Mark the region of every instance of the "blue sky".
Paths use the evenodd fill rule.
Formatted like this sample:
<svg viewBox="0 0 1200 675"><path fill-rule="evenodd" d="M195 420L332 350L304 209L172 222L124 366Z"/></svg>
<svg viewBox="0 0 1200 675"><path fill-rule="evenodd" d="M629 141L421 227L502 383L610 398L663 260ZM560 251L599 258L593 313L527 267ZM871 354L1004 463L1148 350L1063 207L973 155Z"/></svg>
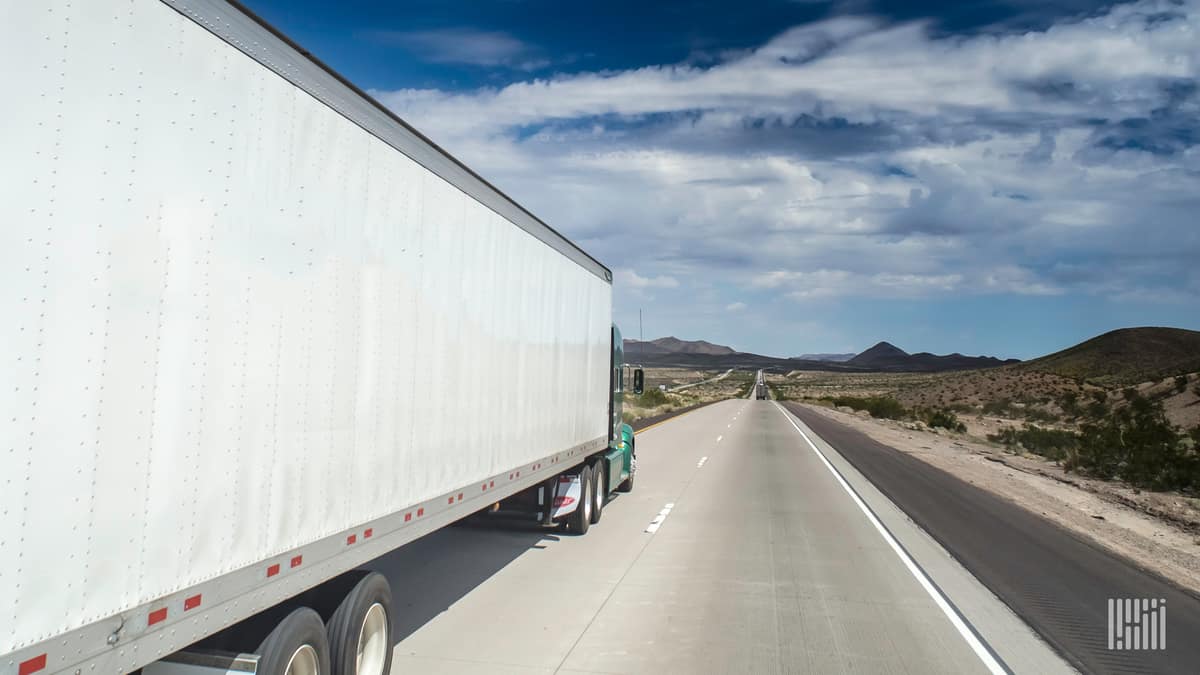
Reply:
<svg viewBox="0 0 1200 675"><path fill-rule="evenodd" d="M1120 326L1154 325L1200 328L1200 0L1110 3L1010 1L954 2L554 2L539 0L386 3L249 0L248 5L614 269L615 316L628 337L637 335L638 308L644 310L646 338L672 334L780 356L823 351L858 351L885 339L911 351L982 353L1028 359Z"/></svg>

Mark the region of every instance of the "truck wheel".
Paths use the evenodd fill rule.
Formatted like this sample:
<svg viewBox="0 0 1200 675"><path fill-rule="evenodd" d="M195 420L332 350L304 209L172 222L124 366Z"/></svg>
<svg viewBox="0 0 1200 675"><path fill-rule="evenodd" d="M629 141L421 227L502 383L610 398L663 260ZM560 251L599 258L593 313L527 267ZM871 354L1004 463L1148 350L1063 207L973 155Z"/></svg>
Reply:
<svg viewBox="0 0 1200 675"><path fill-rule="evenodd" d="M602 462L596 462L593 468L593 506L590 520L591 524L595 524L600 521L607 493L605 474Z"/></svg>
<svg viewBox="0 0 1200 675"><path fill-rule="evenodd" d="M317 612L310 608L302 607L291 612L277 625L257 649L260 659L256 673L267 675L331 675L329 645L324 624Z"/></svg>
<svg viewBox="0 0 1200 675"><path fill-rule="evenodd" d="M634 478L636 474L636 457L631 459L631 470L629 476L616 488L618 492L629 493L633 491L634 483Z"/></svg>
<svg viewBox="0 0 1200 675"><path fill-rule="evenodd" d="M590 466L584 465L579 473L580 485L580 498L577 509L568 515L566 523L568 530L578 535L586 534L591 523L592 513L594 505L592 496L594 485Z"/></svg>
<svg viewBox="0 0 1200 675"><path fill-rule="evenodd" d="M334 675L388 675L391 665L392 653L391 630L392 596L389 584L384 576L375 571L363 577L345 597L330 618L326 626Z"/></svg>

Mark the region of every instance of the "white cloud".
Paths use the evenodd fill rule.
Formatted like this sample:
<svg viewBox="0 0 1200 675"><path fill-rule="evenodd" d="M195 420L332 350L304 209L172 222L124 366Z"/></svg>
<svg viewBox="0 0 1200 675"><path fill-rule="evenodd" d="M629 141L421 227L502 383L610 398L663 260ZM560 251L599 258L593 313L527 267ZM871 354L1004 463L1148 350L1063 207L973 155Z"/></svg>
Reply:
<svg viewBox="0 0 1200 675"><path fill-rule="evenodd" d="M842 296L921 298L964 294L1056 295L1074 292L1129 298L1179 283L1200 246L1193 220L1200 201L1193 187L1200 172L1200 0L1148 1L1119 5L1095 17L1061 22L1045 31L935 39L923 23L887 25L872 20L843 18L787 30L759 48L707 67L659 65L618 72L580 73L465 92L406 90L375 93L381 100L601 259L617 264L617 293L721 285L747 291L742 301L754 306L762 295L802 299ZM1118 277L1118 282L1066 271L1065 262ZM491 61L516 48L498 39Z"/></svg>
<svg viewBox="0 0 1200 675"><path fill-rule="evenodd" d="M743 302L732 302L724 307L727 312L736 312L741 311L746 309L747 305Z"/></svg>
<svg viewBox="0 0 1200 675"><path fill-rule="evenodd" d="M680 284L675 278L668 276L645 277L641 276L632 269L624 268L616 270L614 274L614 283L636 289L663 288L677 288Z"/></svg>

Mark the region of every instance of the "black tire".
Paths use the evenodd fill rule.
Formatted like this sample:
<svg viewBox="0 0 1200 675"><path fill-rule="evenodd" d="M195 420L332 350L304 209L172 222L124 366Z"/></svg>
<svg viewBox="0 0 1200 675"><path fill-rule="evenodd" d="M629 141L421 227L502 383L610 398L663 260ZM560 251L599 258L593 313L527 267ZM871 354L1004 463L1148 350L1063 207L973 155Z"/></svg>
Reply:
<svg viewBox="0 0 1200 675"><path fill-rule="evenodd" d="M591 525L591 512L593 508L593 501L592 494L594 486L591 468L585 465L580 472L580 488L581 492L579 504L575 511L567 516L566 524L569 531L577 535L585 535Z"/></svg>
<svg viewBox="0 0 1200 675"><path fill-rule="evenodd" d="M285 675L293 657L312 658L319 675L331 675L329 644L324 624L317 612L310 608L302 607L291 612L275 627L256 650L260 657L256 672L265 675ZM313 651L303 653L306 647Z"/></svg>
<svg viewBox="0 0 1200 675"><path fill-rule="evenodd" d="M386 675L390 672L392 656L392 596L387 579L376 571L365 575L344 598L325 626L328 637L333 675ZM363 636L364 623L371 612L372 622L378 628L378 610L372 611L377 604L382 611L384 635L380 637L377 630L373 631L376 642L368 642L367 666L362 673L358 672L358 656L359 641Z"/></svg>
<svg viewBox="0 0 1200 675"><path fill-rule="evenodd" d="M626 480L619 484L616 489L618 492L625 493L629 493L633 491L634 485L634 478L636 474L636 456L631 457L631 470L629 475Z"/></svg>
<svg viewBox="0 0 1200 675"><path fill-rule="evenodd" d="M604 504L606 500L607 492L603 460L596 462L593 466L593 506L590 520L591 524L596 524L601 520Z"/></svg>

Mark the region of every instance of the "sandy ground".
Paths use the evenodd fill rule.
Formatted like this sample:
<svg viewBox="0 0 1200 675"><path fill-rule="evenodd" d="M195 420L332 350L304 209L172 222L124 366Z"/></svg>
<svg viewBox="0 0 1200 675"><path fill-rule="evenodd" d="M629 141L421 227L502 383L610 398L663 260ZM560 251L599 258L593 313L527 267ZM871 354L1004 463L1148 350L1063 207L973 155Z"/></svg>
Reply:
<svg viewBox="0 0 1200 675"><path fill-rule="evenodd" d="M862 414L809 405L810 409L863 432L874 439L920 459L951 474L1012 501L1195 592L1200 592L1200 501L1175 494L1135 490L1119 484L1085 478L1066 472L1051 462L1035 456L1019 456L960 434L937 433L915 429L912 423L873 419Z"/></svg>

